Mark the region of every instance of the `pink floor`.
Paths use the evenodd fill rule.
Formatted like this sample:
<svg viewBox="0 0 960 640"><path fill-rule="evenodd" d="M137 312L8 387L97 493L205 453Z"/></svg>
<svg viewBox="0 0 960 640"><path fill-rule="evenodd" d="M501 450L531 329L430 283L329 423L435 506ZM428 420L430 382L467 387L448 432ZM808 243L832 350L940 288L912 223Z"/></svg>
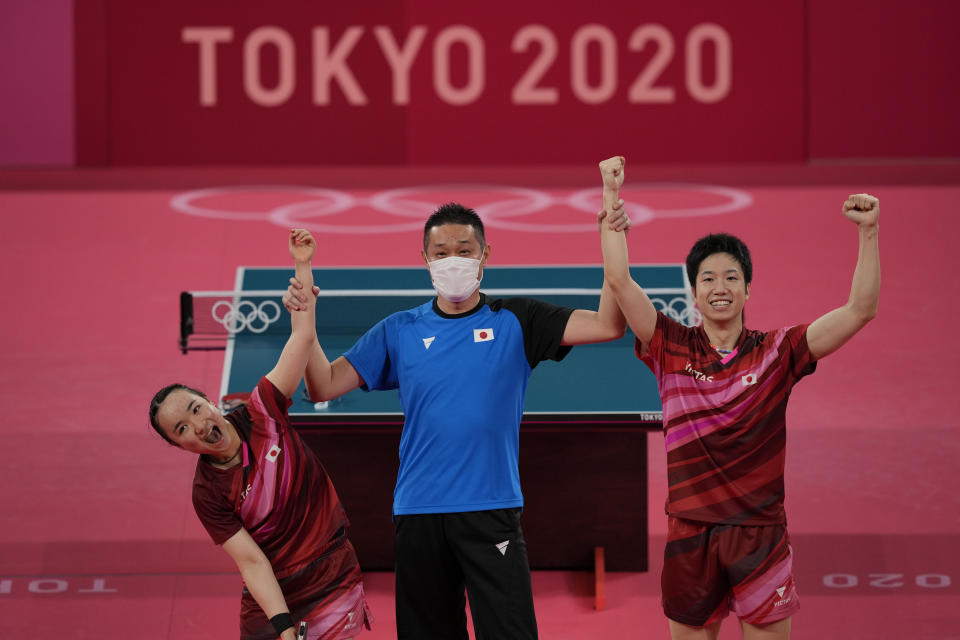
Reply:
<svg viewBox="0 0 960 640"><path fill-rule="evenodd" d="M319 235L318 265L417 265L422 221L432 205L455 198L477 207L492 221L487 232L494 264L598 264L601 251L588 213L600 202L595 169L541 167L534 170L163 170L0 173L0 276L5 297L0 336L4 461L0 474L0 638L189 640L234 637L239 581L227 557L207 540L189 505L193 458L168 448L147 428L146 405L156 388L174 379L214 391L219 385L223 354L177 352L178 293L184 289L230 289L237 265L287 265L284 223L313 225ZM960 429L954 362L960 354L954 324L959 308L955 269L960 222L960 167L682 169L629 167L624 194L639 222L629 236L633 262L680 262L694 238L717 229L741 235L752 247L756 272L747 314L749 326L765 328L808 321L846 300L856 255L857 231L839 212L846 194L866 190L881 198L883 285L879 318L795 389L789 415L788 508L803 610L794 619L795 638L960 639ZM533 582L542 639L668 637L658 601L658 559L663 543L664 458L661 435L650 434L651 572L607 574L607 610L594 612L591 574L536 571ZM369 574L366 582L378 623L368 640L394 638L392 574ZM740 637L732 620L721 637ZM229 186L221 193L195 191Z"/></svg>

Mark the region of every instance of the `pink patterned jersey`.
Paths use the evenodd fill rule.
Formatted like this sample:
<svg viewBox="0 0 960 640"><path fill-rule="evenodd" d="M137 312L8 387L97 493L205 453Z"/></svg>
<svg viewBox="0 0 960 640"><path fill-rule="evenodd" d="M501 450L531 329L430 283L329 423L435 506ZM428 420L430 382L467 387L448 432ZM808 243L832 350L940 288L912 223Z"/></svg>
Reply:
<svg viewBox="0 0 960 640"><path fill-rule="evenodd" d="M637 354L656 376L663 407L663 423L668 469L668 496L665 509L669 515L693 521L745 525L785 524L784 506L785 420L786 405L793 385L816 368L806 341L806 326L797 326L764 333L744 328L733 354L722 356L712 347L702 327L685 327L658 312L657 328L645 354L639 340L635 344Z"/></svg>
<svg viewBox="0 0 960 640"><path fill-rule="evenodd" d="M311 637L335 638L355 636L366 617L359 566L346 534L349 523L330 479L314 454L290 426L287 411L290 401L265 377L260 380L247 405L226 416L243 436L242 464L226 470L215 468L201 456L197 464L193 488L193 502L197 515L215 543L222 544L244 527L269 559L295 619L323 620L324 635L311 621ZM241 605L241 638L277 637L267 619L248 591L244 589Z"/></svg>

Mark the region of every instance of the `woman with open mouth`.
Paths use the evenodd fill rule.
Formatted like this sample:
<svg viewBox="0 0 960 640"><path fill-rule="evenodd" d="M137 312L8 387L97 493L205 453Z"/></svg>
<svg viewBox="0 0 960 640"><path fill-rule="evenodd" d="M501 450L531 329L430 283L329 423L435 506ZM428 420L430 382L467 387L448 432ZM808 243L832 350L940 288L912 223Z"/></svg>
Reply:
<svg viewBox="0 0 960 640"><path fill-rule="evenodd" d="M199 391L182 384L170 384L156 393L149 408L152 427L172 445L199 455L193 485L193 502L197 515L215 543L220 546L235 560L244 582L240 614L241 640L254 640L279 637L286 640L304 637L295 631L295 622L307 622L305 638L339 640L354 637L370 620L357 559L347 533L349 522L330 479L312 450L306 447L290 424L287 411L291 397L299 385L316 338L315 305L308 304L308 312L291 314L291 335L273 369L261 378L245 406L225 415ZM311 262L317 242L307 230L293 229L287 240L298 278L313 295Z"/></svg>

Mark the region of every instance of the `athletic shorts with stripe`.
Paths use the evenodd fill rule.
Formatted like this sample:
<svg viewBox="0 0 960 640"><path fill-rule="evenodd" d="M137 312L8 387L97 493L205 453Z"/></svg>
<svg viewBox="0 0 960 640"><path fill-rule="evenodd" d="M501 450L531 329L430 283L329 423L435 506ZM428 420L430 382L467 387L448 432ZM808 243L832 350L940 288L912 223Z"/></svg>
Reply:
<svg viewBox="0 0 960 640"><path fill-rule="evenodd" d="M395 517L396 599L397 632L399 640L467 640L464 589L469 599L476 639L481 640L536 640L537 629L526 549L520 525L520 508L508 508L473 512L437 514L400 515Z"/></svg>
<svg viewBox="0 0 960 640"><path fill-rule="evenodd" d="M768 624L791 616L800 608L792 570L793 555L785 525L757 526L742 526L695 522L669 517L663 569L661 576L662 602L666 616L679 623L698 627L720 621L731 612L745 622L756 625Z"/></svg>

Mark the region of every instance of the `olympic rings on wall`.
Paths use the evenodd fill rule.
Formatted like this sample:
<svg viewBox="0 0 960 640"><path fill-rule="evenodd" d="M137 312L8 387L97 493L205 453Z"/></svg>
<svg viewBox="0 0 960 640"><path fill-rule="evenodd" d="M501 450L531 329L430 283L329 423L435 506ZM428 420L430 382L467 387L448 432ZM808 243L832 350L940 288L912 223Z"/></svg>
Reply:
<svg viewBox="0 0 960 640"><path fill-rule="evenodd" d="M600 188L573 190L543 190L501 185L477 184L444 184L440 185L423 185L379 191L365 196L339 190L301 186L261 185L199 189L178 194L170 200L171 209L188 215L229 220L266 221L285 228L302 227L318 233L338 234L365 233L390 233L420 230L427 216L441 203L451 199L451 193L463 193L463 202L476 210L487 227L524 232L549 233L573 233L596 231L595 215L600 206L602 192ZM744 209L753 203L753 197L746 191L723 186L687 183L629 183L630 199L624 206L634 225L645 224L657 219L721 215ZM716 204L695 207L661 208L644 203L644 194L658 191L685 192L717 200ZM361 224L349 216L332 216L364 208L399 218L398 222L384 224L375 220ZM574 222L542 218L535 221L522 218L545 211L584 213L583 222ZM246 208L235 203L245 200L256 202L270 202L272 206ZM229 202L229 206L215 207L216 201Z"/></svg>

